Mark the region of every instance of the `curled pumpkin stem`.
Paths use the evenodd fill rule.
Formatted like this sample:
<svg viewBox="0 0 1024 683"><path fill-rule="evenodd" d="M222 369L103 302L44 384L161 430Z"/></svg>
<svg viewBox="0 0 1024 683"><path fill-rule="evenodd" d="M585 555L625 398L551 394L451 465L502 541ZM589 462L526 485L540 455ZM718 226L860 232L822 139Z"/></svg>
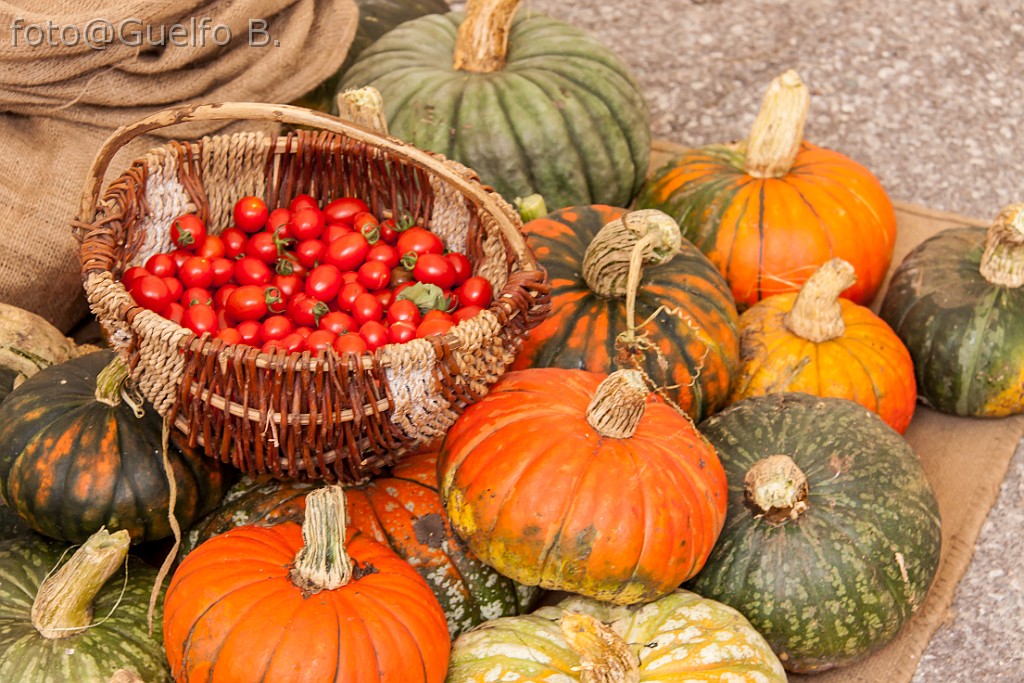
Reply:
<svg viewBox="0 0 1024 683"><path fill-rule="evenodd" d="M1007 206L997 217L987 232L985 249L981 261L980 272L987 281L995 285L1016 288L1024 286L1024 203Z"/></svg>
<svg viewBox="0 0 1024 683"><path fill-rule="evenodd" d="M638 683L640 679L639 660L625 640L608 625L589 615L578 613L566 613L560 619L559 626L566 643L580 658L580 683Z"/></svg>

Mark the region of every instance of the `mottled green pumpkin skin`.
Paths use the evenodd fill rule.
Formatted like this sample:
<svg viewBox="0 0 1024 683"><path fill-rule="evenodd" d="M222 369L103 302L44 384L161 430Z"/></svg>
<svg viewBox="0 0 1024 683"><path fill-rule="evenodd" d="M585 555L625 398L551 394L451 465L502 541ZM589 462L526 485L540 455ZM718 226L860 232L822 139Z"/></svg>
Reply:
<svg viewBox="0 0 1024 683"><path fill-rule="evenodd" d="M4 541L16 538L32 537L36 535L21 519L18 515L0 501L0 541Z"/></svg>
<svg viewBox="0 0 1024 683"><path fill-rule="evenodd" d="M167 513L170 503L170 493L162 458L162 419L151 405L145 404L145 416L138 419L126 402L114 408L95 399L97 374L113 359L113 351L99 351L45 369L26 380L0 406L0 498L34 530L51 538L79 544L104 526L110 531L128 530L135 544L171 536ZM168 453L177 483L176 516L183 528L217 505L229 483L227 469L186 446L176 430L171 429Z"/></svg>
<svg viewBox="0 0 1024 683"><path fill-rule="evenodd" d="M940 548L940 520L935 496L917 458L906 442L877 416L852 401L791 393L744 399L701 424L700 429L717 449L729 479L729 505L725 528L703 571L686 586L697 593L735 607L763 634L788 670L796 672L820 671L858 660L890 641L923 600L937 571ZM789 455L808 478L809 493L805 512L776 526L759 516L745 501L744 480L753 463L773 455Z"/></svg>
<svg viewBox="0 0 1024 683"><path fill-rule="evenodd" d="M456 34L465 14L429 15L403 24L367 48L345 76L342 89L372 85L380 91L391 134L422 149L434 151L465 164L509 200L540 192L552 210L575 204L600 203L626 207L646 176L650 155L650 124L644 96L626 66L614 53L585 32L560 21L525 11L518 13L510 30L506 65L492 74L453 70Z"/></svg>
<svg viewBox="0 0 1024 683"><path fill-rule="evenodd" d="M133 671L148 683L169 683L171 679L163 649L162 622L162 599L158 601L152 637L148 633L147 617L150 594L157 572L137 559L129 559L127 585L124 579L124 569L117 571L102 588L93 604L94 627L65 639L51 640L42 637L31 624L31 606L40 585L50 571L72 555L67 545L37 537L0 542L0 680L21 683L107 683L115 671L122 668Z"/></svg>
<svg viewBox="0 0 1024 683"><path fill-rule="evenodd" d="M947 230L925 241L909 254L894 274L880 311L881 316L898 334L909 350L914 364L919 398L928 405L944 413L977 417L1000 417L1024 411L1024 287L1011 288L990 283L979 272L987 228L964 227Z"/></svg>

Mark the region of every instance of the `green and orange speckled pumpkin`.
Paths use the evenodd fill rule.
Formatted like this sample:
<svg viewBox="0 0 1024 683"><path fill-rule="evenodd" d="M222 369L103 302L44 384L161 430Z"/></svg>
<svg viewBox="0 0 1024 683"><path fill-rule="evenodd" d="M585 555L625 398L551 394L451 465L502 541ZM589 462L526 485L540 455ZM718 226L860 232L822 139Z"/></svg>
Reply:
<svg viewBox="0 0 1024 683"><path fill-rule="evenodd" d="M437 451L428 449L407 457L382 475L346 490L349 526L388 546L415 568L427 581L444 609L452 637L488 619L525 613L539 595L538 589L521 585L499 574L476 558L453 532L444 512L437 490ZM257 483L245 478L227 493L223 504L192 527L183 543L182 556L216 535L242 525L271 526L286 522L300 523L304 520L306 495L318 486L310 483L296 482Z"/></svg>
<svg viewBox="0 0 1024 683"><path fill-rule="evenodd" d="M489 683L493 681L559 681L565 683L629 683L682 681L716 681L732 683L786 683L785 671L763 637L734 609L684 590L677 590L653 602L634 606L616 606L573 595L552 606L543 607L530 615L497 619L461 636L453 645L448 683Z"/></svg>
<svg viewBox="0 0 1024 683"><path fill-rule="evenodd" d="M909 352L892 329L869 309L840 298L838 294L854 283L853 267L844 261L833 259L820 268L797 294L785 294L769 297L748 309L740 317L742 367L734 384L732 402L753 396L790 391L852 400L879 414L886 423L902 434L909 426L916 404L914 369Z"/></svg>
<svg viewBox="0 0 1024 683"><path fill-rule="evenodd" d="M557 367L608 373L617 368L617 336L628 331L628 272L631 253L647 235L658 240L648 247L640 246L645 262L636 288L634 324L652 347L644 350L641 344L632 344L627 366L636 360L657 387L697 421L725 405L733 376L739 367L738 316L726 283L706 257L690 243L680 238L677 224L663 213L648 211L628 212L622 208L596 205L565 208L523 226L528 244L548 274L552 285L550 317L531 332L512 368Z"/></svg>
<svg viewBox="0 0 1024 683"><path fill-rule="evenodd" d="M963 416L998 417L1024 412L1024 203L1005 208L988 229L967 227L947 230L927 240L910 253L895 272L881 309L881 315L905 342L914 361L919 394L924 402L940 411Z"/></svg>
<svg viewBox="0 0 1024 683"><path fill-rule="evenodd" d="M712 145L687 152L658 169L637 198L636 207L661 209L679 220L684 236L694 242L724 274L741 309L773 294L796 291L820 265L832 258L842 258L854 266L858 282L844 295L859 304L868 305L883 282L892 258L896 229L895 210L878 180L867 169L842 154L801 141L810 98L797 73L790 71L773 81L748 141L732 145Z"/></svg>
<svg viewBox="0 0 1024 683"><path fill-rule="evenodd" d="M153 407L145 403L142 418L120 396L127 369L111 351L98 351L39 371L14 390L0 407L0 497L35 531L60 541L81 542L104 526L111 530L128 529L134 543L161 539L171 535L168 513L170 493L162 455L162 420ZM185 527L218 504L228 484L228 472L217 463L189 449L172 429L168 454L177 484L175 511L179 523Z"/></svg>
<svg viewBox="0 0 1024 683"><path fill-rule="evenodd" d="M820 671L856 661L890 642L924 600L938 568L941 538L937 501L917 457L906 442L873 413L849 400L785 393L744 399L701 424L701 431L718 450L729 480L729 507L725 528L703 571L687 586L699 594L735 607L764 635L787 669L796 672Z"/></svg>
<svg viewBox="0 0 1024 683"><path fill-rule="evenodd" d="M438 468L441 496L453 527L479 559L523 584L566 591L620 604L650 601L669 592L700 569L715 542L724 519L726 481L716 454L687 417L650 392L638 370L620 370L608 376L579 370L548 368L510 372L478 403L468 409L449 430L441 449Z"/></svg>

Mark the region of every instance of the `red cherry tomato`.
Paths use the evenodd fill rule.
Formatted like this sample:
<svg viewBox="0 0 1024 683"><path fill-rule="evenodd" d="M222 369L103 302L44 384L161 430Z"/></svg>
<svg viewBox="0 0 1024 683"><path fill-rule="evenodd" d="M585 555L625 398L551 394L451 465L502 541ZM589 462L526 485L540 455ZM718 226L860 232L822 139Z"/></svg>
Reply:
<svg viewBox="0 0 1024 683"><path fill-rule="evenodd" d="M316 199L307 194L300 194L293 198L288 207L293 214L304 208L314 208L319 209L319 205Z"/></svg>
<svg viewBox="0 0 1024 683"><path fill-rule="evenodd" d="M227 299L226 312L237 321L258 320L267 315L268 309L264 287L259 285L243 285L234 290Z"/></svg>
<svg viewBox="0 0 1024 683"><path fill-rule="evenodd" d="M369 249L366 256L366 262L377 261L384 263L390 270L398 266L400 262L400 256L396 248L389 244L378 242Z"/></svg>
<svg viewBox="0 0 1024 683"><path fill-rule="evenodd" d="M315 330L311 327L307 326L300 326L295 328L295 334L297 334L304 340Z"/></svg>
<svg viewBox="0 0 1024 683"><path fill-rule="evenodd" d="M197 216L193 214L186 214L179 217L172 222L170 230L170 237L173 244L179 248L193 250L201 246L207 235L207 229L205 223Z"/></svg>
<svg viewBox="0 0 1024 683"><path fill-rule="evenodd" d="M242 343L252 346L259 346L263 343L262 334L262 327L261 323L255 320L247 320L237 323L236 328L242 339Z"/></svg>
<svg viewBox="0 0 1024 683"><path fill-rule="evenodd" d="M337 335L352 331L356 331L358 326L354 320L349 314L339 311L333 311L323 316L319 322L319 328L330 331Z"/></svg>
<svg viewBox="0 0 1024 683"><path fill-rule="evenodd" d="M213 298L213 305L216 311L224 310L226 307L227 300L230 295L238 286L234 284L227 284L217 289Z"/></svg>
<svg viewBox="0 0 1024 683"><path fill-rule="evenodd" d="M366 288L358 282L350 282L343 285L338 295L337 300L338 307L343 311L351 312L356 298L362 294L367 292Z"/></svg>
<svg viewBox="0 0 1024 683"><path fill-rule="evenodd" d="M486 308L491 305L493 294L493 288L490 282L482 276L474 276L467 279L455 292L460 306L477 306L482 308Z"/></svg>
<svg viewBox="0 0 1024 683"><path fill-rule="evenodd" d="M178 276L185 288L199 287L204 288L208 287L212 284L213 278L213 272L211 264L209 260L203 257L197 256L193 256L185 261L181 266L179 270Z"/></svg>
<svg viewBox="0 0 1024 683"><path fill-rule="evenodd" d="M414 226L400 234L396 246L399 253L403 255L413 252L419 255L428 254L443 254L444 246L439 237L433 233L419 226Z"/></svg>
<svg viewBox="0 0 1024 683"><path fill-rule="evenodd" d="M401 225L392 218L388 218L380 222L379 230L380 232L380 243L385 243L389 245L396 244L398 237L404 229Z"/></svg>
<svg viewBox="0 0 1024 683"><path fill-rule="evenodd" d="M168 319L180 325L185 310L183 306L176 301L172 301L168 306L165 316Z"/></svg>
<svg viewBox="0 0 1024 683"><path fill-rule="evenodd" d="M319 209L313 208L305 208L293 213L290 224L290 232L291 236L298 240L303 240L316 239L323 233L325 226L324 214Z"/></svg>
<svg viewBox="0 0 1024 683"><path fill-rule="evenodd" d="M303 291L304 284L303 279L299 276L294 274L288 275L277 274L273 278L272 285L279 290L283 299L288 300L297 293Z"/></svg>
<svg viewBox="0 0 1024 683"><path fill-rule="evenodd" d="M417 326L410 322L399 321L388 326L388 333L389 343L406 343L416 338L417 330Z"/></svg>
<svg viewBox="0 0 1024 683"><path fill-rule="evenodd" d="M429 320L424 319L417 328L416 338L422 338L431 335L438 334L442 335L448 331L453 325L453 321L437 318Z"/></svg>
<svg viewBox="0 0 1024 683"><path fill-rule="evenodd" d="M145 269L152 275L163 278L174 277L177 272L177 265L172 257L166 253L158 253L151 256L145 263Z"/></svg>
<svg viewBox="0 0 1024 683"><path fill-rule="evenodd" d="M437 309L432 309L423 314L420 322L425 322L433 320L444 320L450 322L453 320L452 315L448 312Z"/></svg>
<svg viewBox="0 0 1024 683"><path fill-rule="evenodd" d="M185 309L180 324L194 333L201 336L205 333L213 333L217 331L218 327L217 315L211 306L204 304L196 304Z"/></svg>
<svg viewBox="0 0 1024 683"><path fill-rule="evenodd" d="M356 214L363 212L369 212L370 208L366 203L359 199L351 197L344 197L332 201L325 206L323 212L329 223L351 223Z"/></svg>
<svg viewBox="0 0 1024 683"><path fill-rule="evenodd" d="M233 209L233 217L236 226L247 233L254 233L260 230L266 225L269 214L268 207L262 199L254 196L248 196L238 200Z"/></svg>
<svg viewBox="0 0 1024 683"><path fill-rule="evenodd" d="M219 329L233 328L237 322L225 309L215 309L218 319L218 325Z"/></svg>
<svg viewBox="0 0 1024 683"><path fill-rule="evenodd" d="M169 253L174 260L176 265L180 269L181 265L189 258L193 257L195 255L191 250L177 249Z"/></svg>
<svg viewBox="0 0 1024 683"><path fill-rule="evenodd" d="M407 322L417 326L421 319L421 312L413 301L406 299L400 299L392 302L387 311L387 319L389 323L393 324L397 322Z"/></svg>
<svg viewBox="0 0 1024 683"><path fill-rule="evenodd" d="M350 225L346 224L331 223L327 225L324 232L321 236L321 240L326 244L330 244L344 235L352 233L353 231Z"/></svg>
<svg viewBox="0 0 1024 683"><path fill-rule="evenodd" d="M287 300L276 286L271 285L264 288L265 299L268 307L268 313L276 314L280 314L286 311Z"/></svg>
<svg viewBox="0 0 1024 683"><path fill-rule="evenodd" d="M121 277L121 281L126 289L130 289L132 283L135 279L151 275L148 270L141 266L134 266L125 270Z"/></svg>
<svg viewBox="0 0 1024 683"><path fill-rule="evenodd" d="M168 306L171 302L170 293L163 279L152 275L147 275L133 279L129 292L137 304L162 315L166 315Z"/></svg>
<svg viewBox="0 0 1024 683"><path fill-rule="evenodd" d="M328 307L322 302L302 292L300 292L290 299L287 305L287 315L297 324L301 326L306 326L314 328L318 325L320 318L326 315L329 311Z"/></svg>
<svg viewBox="0 0 1024 683"><path fill-rule="evenodd" d="M369 292L365 292L355 297L351 311L353 317L357 324L361 326L365 323L371 321L380 321L383 315L383 307L375 295Z"/></svg>
<svg viewBox="0 0 1024 683"><path fill-rule="evenodd" d="M323 241L316 239L309 239L298 242L295 246L294 253L296 260L307 268L311 269L317 266L323 259L327 246Z"/></svg>
<svg viewBox="0 0 1024 683"><path fill-rule="evenodd" d="M325 351L331 347L336 337L334 333L327 330L319 329L309 334L305 339L306 349L314 353Z"/></svg>
<svg viewBox="0 0 1024 683"><path fill-rule="evenodd" d="M245 232L236 227L232 227L224 230L220 233L220 237L224 245L225 251L224 256L230 259L234 259L244 254L245 246L247 242L248 238Z"/></svg>
<svg viewBox="0 0 1024 683"><path fill-rule="evenodd" d="M163 280L169 291L171 300L175 303L181 299L184 292L184 288L181 282L177 278L171 277L164 277Z"/></svg>
<svg viewBox="0 0 1024 683"><path fill-rule="evenodd" d="M355 216L352 223L353 231L364 235L370 244L374 244L378 242L380 238L379 220L372 213L362 212Z"/></svg>
<svg viewBox="0 0 1024 683"><path fill-rule="evenodd" d="M412 271L414 278L420 282L435 285L446 291L451 288L455 280L455 274L450 262L442 254L426 253L418 256Z"/></svg>
<svg viewBox="0 0 1024 683"><path fill-rule="evenodd" d="M393 291L387 288L381 288L383 289L378 289L371 292L378 300L385 312L390 306L394 299L394 295Z"/></svg>
<svg viewBox="0 0 1024 683"><path fill-rule="evenodd" d="M478 306L471 305L459 308L452 313L452 319L456 324L473 317L485 309Z"/></svg>
<svg viewBox="0 0 1024 683"><path fill-rule="evenodd" d="M284 315L272 315L263 320L262 325L262 338L265 340L279 340L292 333L293 333L295 326L291 319Z"/></svg>
<svg viewBox="0 0 1024 683"><path fill-rule="evenodd" d="M278 237L275 233L263 232L258 232L249 238L245 251L246 256L260 260L267 264L275 264L278 260L283 250L282 244Z"/></svg>
<svg viewBox="0 0 1024 683"><path fill-rule="evenodd" d="M451 252L445 255L445 257L451 265L455 276L454 286L460 285L473 275L472 270L472 265L466 255L460 252Z"/></svg>
<svg viewBox="0 0 1024 683"><path fill-rule="evenodd" d="M223 341L227 344L235 345L243 343L243 337L237 329L232 327L227 327L219 330L214 336L215 338Z"/></svg>
<svg viewBox="0 0 1024 683"><path fill-rule="evenodd" d="M234 275L234 261L223 257L218 257L210 260L212 276L212 286L219 287L231 281Z"/></svg>
<svg viewBox="0 0 1024 683"><path fill-rule="evenodd" d="M297 333L292 333L281 339L279 343L283 345L286 350L291 353L301 352L305 346L305 337Z"/></svg>
<svg viewBox="0 0 1024 683"><path fill-rule="evenodd" d="M367 351L367 344L358 333L341 334L336 337L332 346L335 352L340 355L351 353L360 354Z"/></svg>
<svg viewBox="0 0 1024 683"><path fill-rule="evenodd" d="M304 288L305 293L321 301L326 301L336 298L342 286L341 274L336 266L329 264L322 264L312 269L306 278Z"/></svg>
<svg viewBox="0 0 1024 683"><path fill-rule="evenodd" d="M187 309L191 306L201 304L213 306L213 298L208 289L200 287L189 287L183 291L179 298L181 305Z"/></svg>
<svg viewBox="0 0 1024 683"><path fill-rule="evenodd" d="M371 320L361 324L359 331L359 335L365 343L368 351L374 351L378 348L388 343L388 334L387 329L380 322Z"/></svg>
<svg viewBox="0 0 1024 683"><path fill-rule="evenodd" d="M241 285L265 285L269 283L273 277L269 265L258 259L250 257L244 257L237 260L234 265L234 280Z"/></svg>
<svg viewBox="0 0 1024 683"><path fill-rule="evenodd" d="M370 246L366 238L360 233L353 232L344 235L338 239L328 244L323 261L335 266L341 271L354 271L363 263Z"/></svg>
<svg viewBox="0 0 1024 683"><path fill-rule="evenodd" d="M391 270L384 262L375 260L368 260L359 267L357 272L358 276L357 281L361 284L368 290L377 290L385 287L389 284L391 275Z"/></svg>
<svg viewBox="0 0 1024 683"><path fill-rule="evenodd" d="M195 249L196 255L209 259L219 258L224 257L226 248L223 240L219 235L208 235L201 246Z"/></svg>
<svg viewBox="0 0 1024 683"><path fill-rule="evenodd" d="M266 231L273 233L279 230L283 232L282 237L294 237L287 228L292 218L292 213L286 208L278 208L270 212L266 224Z"/></svg>

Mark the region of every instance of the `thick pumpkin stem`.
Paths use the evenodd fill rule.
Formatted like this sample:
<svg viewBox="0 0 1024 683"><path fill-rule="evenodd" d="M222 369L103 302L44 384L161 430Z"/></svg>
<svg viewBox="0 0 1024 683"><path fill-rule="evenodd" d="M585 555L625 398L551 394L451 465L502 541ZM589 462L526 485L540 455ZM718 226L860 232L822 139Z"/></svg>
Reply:
<svg viewBox="0 0 1024 683"><path fill-rule="evenodd" d="M361 88L346 90L337 95L338 117L347 120L384 136L388 136L388 128L384 110L382 97L379 91L370 85Z"/></svg>
<svg viewBox="0 0 1024 683"><path fill-rule="evenodd" d="M988 231L986 238L986 246L981 260L980 272L987 281L995 285L1016 288L1024 286L1024 203L1007 206L997 217Z"/></svg>
<svg viewBox="0 0 1024 683"><path fill-rule="evenodd" d="M781 524L788 520L796 520L807 508L807 501L809 490L806 476L788 455L774 455L755 462L748 471L744 480L745 499L758 516L773 524Z"/></svg>
<svg viewBox="0 0 1024 683"><path fill-rule="evenodd" d="M506 61L509 34L520 0L469 0L467 4L466 16L459 28L454 51L453 69L481 73L491 73L503 68Z"/></svg>
<svg viewBox="0 0 1024 683"><path fill-rule="evenodd" d="M574 613L566 613L561 618L559 624L561 632L568 645L580 658L580 683L638 683L640 679L639 660L625 641L612 628L590 615Z"/></svg>
<svg viewBox="0 0 1024 683"><path fill-rule="evenodd" d="M749 175L759 178L779 178L785 176L793 166L803 140L803 130L809 110L809 91L797 73L792 69L773 80L768 89L746 144L745 170Z"/></svg>
<svg viewBox="0 0 1024 683"><path fill-rule="evenodd" d="M788 330L802 339L818 343L841 337L845 331L845 323L842 316L842 308L839 300L841 293L856 283L855 271L852 265L842 259L834 258L822 265L804 284L797 296L792 309L784 316L784 323Z"/></svg>
<svg viewBox="0 0 1024 683"><path fill-rule="evenodd" d="M678 225L672 217L654 208L628 212L621 218L606 224L595 236L585 252L582 267L582 276L589 289L601 296L609 298L623 298L637 288L644 264L657 265L670 261L681 249L681 233Z"/></svg>
<svg viewBox="0 0 1024 683"><path fill-rule="evenodd" d="M622 439L632 437L645 411L647 398L650 392L645 382L643 374L639 370L625 369L615 371L600 383L586 413L587 422L601 435L608 438Z"/></svg>
<svg viewBox="0 0 1024 683"><path fill-rule="evenodd" d="M353 564L345 549L346 523L346 506L343 486L333 485L311 491L306 498L305 520L302 526L303 546L297 554L290 575L292 582L303 591L303 595L307 597L325 590L335 590L348 584L352 580Z"/></svg>
<svg viewBox="0 0 1024 683"><path fill-rule="evenodd" d="M43 637L49 639L64 639L78 634L89 628L93 618L93 603L98 593L108 580L125 562L131 539L128 531L123 529L111 535L105 528L101 528L86 541L59 570L42 582L32 605L31 614L32 624Z"/></svg>
<svg viewBox="0 0 1024 683"><path fill-rule="evenodd" d="M129 369L123 358L119 355L115 355L112 361L100 371L97 377L95 394L96 400L113 407L119 406L122 401L122 390L129 375Z"/></svg>

